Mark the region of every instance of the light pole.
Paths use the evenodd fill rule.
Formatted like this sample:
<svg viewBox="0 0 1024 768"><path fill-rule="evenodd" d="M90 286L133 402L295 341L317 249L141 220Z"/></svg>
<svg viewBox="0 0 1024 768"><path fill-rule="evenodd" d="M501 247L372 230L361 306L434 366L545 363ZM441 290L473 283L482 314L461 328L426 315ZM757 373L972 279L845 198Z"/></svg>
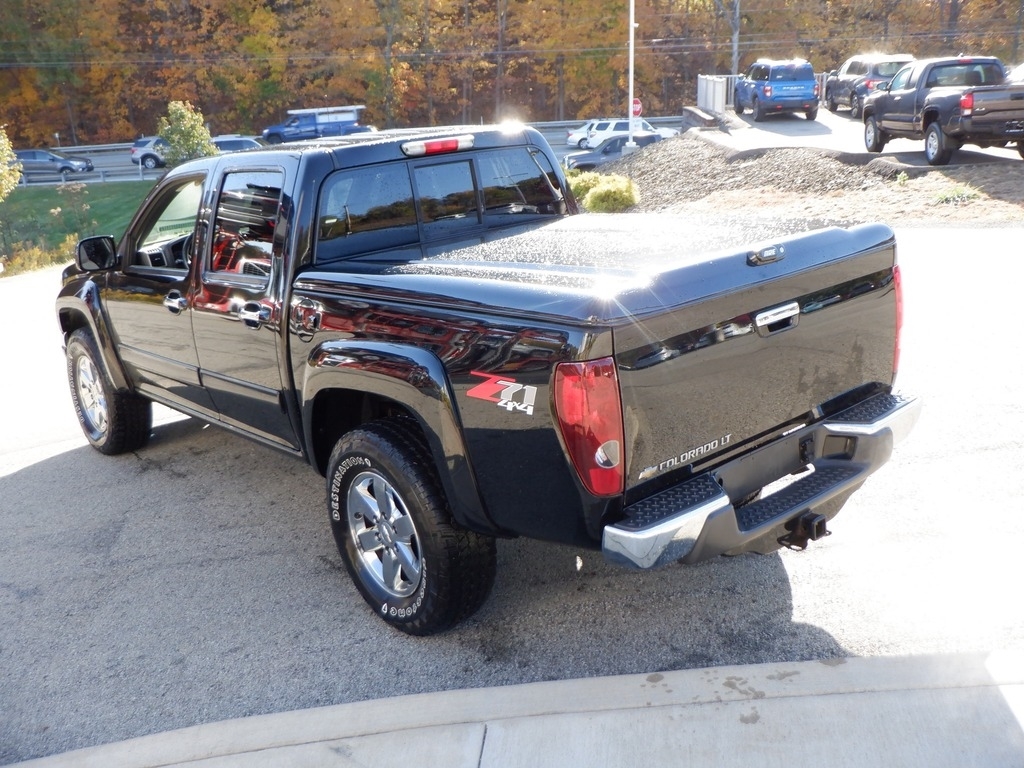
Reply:
<svg viewBox="0 0 1024 768"><path fill-rule="evenodd" d="M634 58L635 20L635 0L630 0L629 7L629 50L627 114L629 117L629 127L628 138L624 151L629 152L637 147L633 139L633 130L634 122L632 114L633 110L634 88Z"/></svg>

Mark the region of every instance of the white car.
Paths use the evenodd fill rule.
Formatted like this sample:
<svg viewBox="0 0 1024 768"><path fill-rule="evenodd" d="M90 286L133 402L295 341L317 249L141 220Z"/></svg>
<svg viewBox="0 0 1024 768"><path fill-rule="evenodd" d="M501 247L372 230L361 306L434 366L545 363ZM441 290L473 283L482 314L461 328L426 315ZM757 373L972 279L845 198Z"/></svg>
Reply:
<svg viewBox="0 0 1024 768"><path fill-rule="evenodd" d="M629 133L629 120L624 119L596 121L590 131L587 138L587 146L594 147L608 138ZM645 120L640 120L639 130L656 133L664 139L679 135L679 130L671 128L656 128Z"/></svg>
<svg viewBox="0 0 1024 768"><path fill-rule="evenodd" d="M219 153L238 151L246 149L257 148L264 146L262 142L251 137L247 137L236 134L229 134L213 137L211 139L211 143L215 146Z"/></svg>
<svg viewBox="0 0 1024 768"><path fill-rule="evenodd" d="M586 147L589 133L599 121L595 119L589 121L582 125L568 132L566 142L567 145L582 149Z"/></svg>

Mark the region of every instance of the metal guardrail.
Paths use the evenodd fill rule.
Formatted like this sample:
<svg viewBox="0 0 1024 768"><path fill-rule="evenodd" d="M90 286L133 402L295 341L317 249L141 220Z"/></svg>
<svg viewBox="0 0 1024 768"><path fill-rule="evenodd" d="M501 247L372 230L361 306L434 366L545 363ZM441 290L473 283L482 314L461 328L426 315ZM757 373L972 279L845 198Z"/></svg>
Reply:
<svg viewBox="0 0 1024 768"><path fill-rule="evenodd" d="M103 169L77 173L58 173L39 171L23 172L18 185L24 187L36 185L57 184L78 181L89 183L94 182L135 181L154 181L162 175L165 169L149 170L140 167L121 169Z"/></svg>

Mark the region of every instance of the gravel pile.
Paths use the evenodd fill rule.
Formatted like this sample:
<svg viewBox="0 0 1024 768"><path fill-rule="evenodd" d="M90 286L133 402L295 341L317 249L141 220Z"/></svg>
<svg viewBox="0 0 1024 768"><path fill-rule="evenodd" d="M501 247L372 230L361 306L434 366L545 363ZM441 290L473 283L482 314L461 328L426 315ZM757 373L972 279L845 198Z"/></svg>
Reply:
<svg viewBox="0 0 1024 768"><path fill-rule="evenodd" d="M603 167L602 172L627 176L640 188L641 201L635 210L647 212L670 210L683 201L699 200L716 192L743 189L758 189L814 195L853 190L867 190L884 187L885 179L880 174L861 166L847 164L821 153L797 148L768 149L760 153L738 153L731 157L720 147L686 132L681 136L655 143L625 158Z"/></svg>
<svg viewBox="0 0 1024 768"><path fill-rule="evenodd" d="M900 166L893 155L860 156L861 164L843 161L823 150L806 148L781 148L733 153L693 131L648 146L623 159L602 167L600 172L623 175L633 180L640 196L633 212L662 212L707 217L747 217L756 210L760 216L825 225L881 220L892 225L933 226L1024 226L1024 163L1017 160L990 162L968 159L939 168Z"/></svg>

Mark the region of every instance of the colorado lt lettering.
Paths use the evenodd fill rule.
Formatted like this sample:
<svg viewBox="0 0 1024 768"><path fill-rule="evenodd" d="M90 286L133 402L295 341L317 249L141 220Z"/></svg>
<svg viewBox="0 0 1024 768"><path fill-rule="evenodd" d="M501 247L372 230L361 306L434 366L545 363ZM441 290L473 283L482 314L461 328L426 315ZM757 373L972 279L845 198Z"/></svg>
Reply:
<svg viewBox="0 0 1024 768"><path fill-rule="evenodd" d="M701 445L688 450L674 457L664 460L656 466L647 467L640 472L640 480L647 479L662 472L689 464L699 457L713 453L717 450L731 444L731 433Z"/></svg>

